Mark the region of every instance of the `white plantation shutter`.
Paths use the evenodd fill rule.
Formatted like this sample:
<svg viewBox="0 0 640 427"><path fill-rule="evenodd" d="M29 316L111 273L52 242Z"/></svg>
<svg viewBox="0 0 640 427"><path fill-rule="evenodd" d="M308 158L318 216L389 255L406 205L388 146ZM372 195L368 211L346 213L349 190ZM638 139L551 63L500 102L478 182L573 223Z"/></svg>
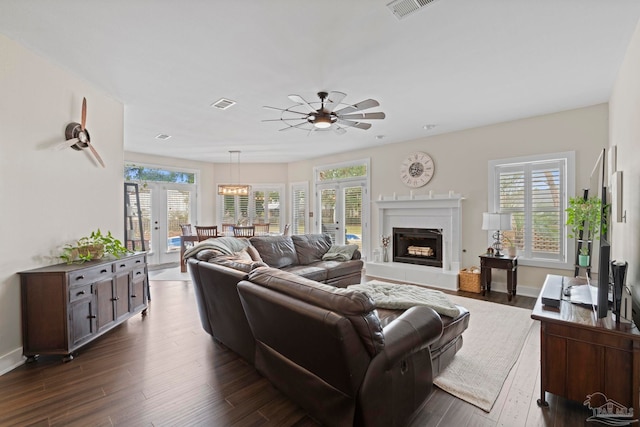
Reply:
<svg viewBox="0 0 640 427"><path fill-rule="evenodd" d="M308 186L305 184L292 185L292 215L291 234L305 234L307 231L307 222L308 198L307 200Z"/></svg>
<svg viewBox="0 0 640 427"><path fill-rule="evenodd" d="M516 246L520 255L526 259L565 262L567 258L564 234L564 214L567 198L566 194L567 158L557 158L525 162L496 164L493 169L495 188L493 210L497 212L512 212L512 230L504 233Z"/></svg>

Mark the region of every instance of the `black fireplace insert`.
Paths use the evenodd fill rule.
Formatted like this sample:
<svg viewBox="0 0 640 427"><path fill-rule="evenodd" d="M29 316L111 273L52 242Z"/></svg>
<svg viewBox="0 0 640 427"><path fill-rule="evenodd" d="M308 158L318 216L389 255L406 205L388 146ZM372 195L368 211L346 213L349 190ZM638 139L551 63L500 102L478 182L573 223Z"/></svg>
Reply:
<svg viewBox="0 0 640 427"><path fill-rule="evenodd" d="M442 229L413 228L393 228L393 262L399 262L436 267L443 267L442 254L443 250L442 245Z"/></svg>

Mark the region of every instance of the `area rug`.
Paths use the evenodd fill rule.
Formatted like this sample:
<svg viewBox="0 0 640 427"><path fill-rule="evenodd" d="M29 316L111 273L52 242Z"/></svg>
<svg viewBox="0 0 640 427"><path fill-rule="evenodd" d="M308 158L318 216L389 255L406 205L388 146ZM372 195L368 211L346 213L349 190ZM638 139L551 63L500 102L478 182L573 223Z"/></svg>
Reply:
<svg viewBox="0 0 640 427"><path fill-rule="evenodd" d="M463 334L463 345L449 366L434 380L434 384L441 389L486 411L490 412L510 371L519 357L528 334L534 323L530 316L530 310L468 298L450 295L451 301L468 309L471 315L468 329Z"/></svg>

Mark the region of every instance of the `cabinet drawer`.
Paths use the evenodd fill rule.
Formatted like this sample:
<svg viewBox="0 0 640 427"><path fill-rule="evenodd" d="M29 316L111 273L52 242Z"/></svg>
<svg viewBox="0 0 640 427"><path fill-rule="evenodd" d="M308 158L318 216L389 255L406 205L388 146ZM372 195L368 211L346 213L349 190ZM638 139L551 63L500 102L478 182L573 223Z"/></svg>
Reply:
<svg viewBox="0 0 640 427"><path fill-rule="evenodd" d="M141 268L136 268L133 272L132 279L133 281L145 279L145 267L139 267Z"/></svg>
<svg viewBox="0 0 640 427"><path fill-rule="evenodd" d="M69 286L79 286L92 283L102 279L110 277L112 275L111 268L111 264L104 264L100 266L77 271L69 274Z"/></svg>
<svg viewBox="0 0 640 427"><path fill-rule="evenodd" d="M130 270L135 268L139 266L143 266L145 264L144 257L137 257L135 258L131 258L118 260L114 261L114 272L118 272L126 270Z"/></svg>
<svg viewBox="0 0 640 427"><path fill-rule="evenodd" d="M86 285L70 287L69 292L69 301L70 303L86 298L91 297L92 293L92 285Z"/></svg>

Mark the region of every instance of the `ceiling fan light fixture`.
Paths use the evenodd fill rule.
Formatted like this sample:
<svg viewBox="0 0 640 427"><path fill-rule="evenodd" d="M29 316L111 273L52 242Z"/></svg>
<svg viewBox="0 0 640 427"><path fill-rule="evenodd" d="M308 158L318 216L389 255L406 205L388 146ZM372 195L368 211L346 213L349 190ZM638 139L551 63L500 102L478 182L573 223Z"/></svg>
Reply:
<svg viewBox="0 0 640 427"><path fill-rule="evenodd" d="M332 125L332 121L330 116L319 116L321 117L317 117L313 123L314 126L319 129L324 129L328 128Z"/></svg>

